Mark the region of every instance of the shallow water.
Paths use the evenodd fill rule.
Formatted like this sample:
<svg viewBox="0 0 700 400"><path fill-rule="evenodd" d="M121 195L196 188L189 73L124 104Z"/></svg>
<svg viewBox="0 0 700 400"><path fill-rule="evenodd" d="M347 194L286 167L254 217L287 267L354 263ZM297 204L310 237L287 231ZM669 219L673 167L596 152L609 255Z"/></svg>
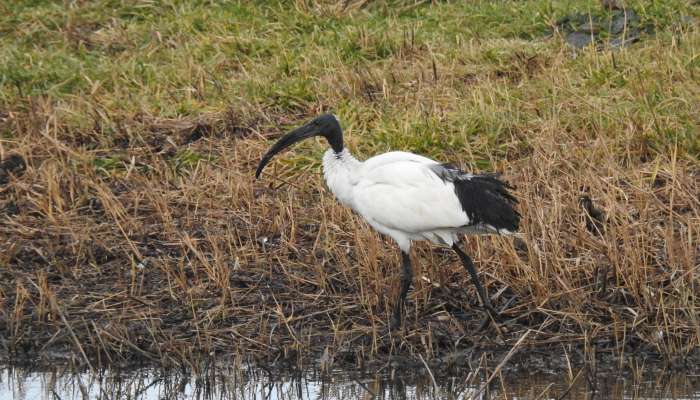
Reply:
<svg viewBox="0 0 700 400"><path fill-rule="evenodd" d="M472 399L557 399L562 397L576 399L700 399L700 376L694 375L657 373L655 377L633 378L615 374L599 375L595 377L579 375L572 386L566 375L548 374L506 374L495 376L490 385L484 385L486 374L468 374L438 379L434 383L428 374L405 373L363 374L336 371L322 376L313 372L304 374L276 376L262 372L253 372L239 368L215 368L198 375L168 372L149 369L116 372L108 370L92 373L87 372L75 373L59 367L49 370L35 371L19 368L3 368L0 374L0 399L132 399L136 400L165 399Z"/></svg>

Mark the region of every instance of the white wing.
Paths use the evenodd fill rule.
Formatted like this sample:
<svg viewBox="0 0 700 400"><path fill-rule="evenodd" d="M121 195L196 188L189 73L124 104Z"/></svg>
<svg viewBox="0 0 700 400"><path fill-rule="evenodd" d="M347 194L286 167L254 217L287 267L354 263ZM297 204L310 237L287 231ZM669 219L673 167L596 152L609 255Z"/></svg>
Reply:
<svg viewBox="0 0 700 400"><path fill-rule="evenodd" d="M451 182L444 182L428 167L438 162L411 153L391 152L369 159L363 164L353 191L356 210L374 226L379 225L395 230L411 233L416 233L445 228L455 228L469 224L469 219L462 209Z"/></svg>

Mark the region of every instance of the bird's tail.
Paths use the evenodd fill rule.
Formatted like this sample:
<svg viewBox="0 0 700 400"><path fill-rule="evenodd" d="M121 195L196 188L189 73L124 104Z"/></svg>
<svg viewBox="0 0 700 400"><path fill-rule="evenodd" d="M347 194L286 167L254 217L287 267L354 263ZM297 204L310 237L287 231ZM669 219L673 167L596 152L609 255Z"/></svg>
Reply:
<svg viewBox="0 0 700 400"><path fill-rule="evenodd" d="M515 208L518 201L509 190L514 188L500 178L497 174L463 174L454 180L455 191L464 210L470 218L470 224L481 225L492 228L497 232L507 231L512 234L518 230L521 216Z"/></svg>

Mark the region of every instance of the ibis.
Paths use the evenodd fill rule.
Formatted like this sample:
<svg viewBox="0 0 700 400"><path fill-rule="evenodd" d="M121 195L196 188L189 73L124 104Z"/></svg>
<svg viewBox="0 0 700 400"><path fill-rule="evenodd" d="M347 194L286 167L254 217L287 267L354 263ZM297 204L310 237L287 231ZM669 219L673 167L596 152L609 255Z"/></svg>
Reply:
<svg viewBox="0 0 700 400"><path fill-rule="evenodd" d="M427 240L433 243L451 247L460 259L475 286L482 305L494 322L498 319L498 314L492 306L471 259L457 244L465 234L512 234L519 229L520 215L515 208L517 200L508 190L513 188L494 174L481 174L465 172L451 164L438 162L426 157L408 152L394 151L374 156L364 161L357 160L343 144L343 133L339 122L333 114L324 114L282 136L263 156L256 170L256 180L274 156L295 143L317 136L325 138L330 147L323 155L322 164L325 182L339 202L349 207L366 220L371 227L394 240L401 251L401 271L399 296L393 307L390 328L401 327L403 308L412 280L412 267L409 254L412 241Z"/></svg>

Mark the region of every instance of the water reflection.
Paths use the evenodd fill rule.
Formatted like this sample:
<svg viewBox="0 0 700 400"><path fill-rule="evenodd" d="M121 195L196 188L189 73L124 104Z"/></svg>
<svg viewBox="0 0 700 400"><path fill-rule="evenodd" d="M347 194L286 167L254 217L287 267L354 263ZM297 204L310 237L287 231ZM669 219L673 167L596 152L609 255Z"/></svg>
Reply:
<svg viewBox="0 0 700 400"><path fill-rule="evenodd" d="M339 399L491 399L555 399L563 397L574 399L700 399L700 376L658 374L656 378L634 379L617 376L578 377L572 386L567 378L549 374L505 374L493 380L489 387L483 387L484 377L474 373L439 379L434 382L429 376L394 373L393 377L389 374L362 375L339 371L323 376L313 373L280 376L233 367L216 367L197 374L187 374L146 369L118 372L110 370L76 373L63 368L39 371L19 368L4 368L0 375L0 399L131 399L135 400L166 399Z"/></svg>

